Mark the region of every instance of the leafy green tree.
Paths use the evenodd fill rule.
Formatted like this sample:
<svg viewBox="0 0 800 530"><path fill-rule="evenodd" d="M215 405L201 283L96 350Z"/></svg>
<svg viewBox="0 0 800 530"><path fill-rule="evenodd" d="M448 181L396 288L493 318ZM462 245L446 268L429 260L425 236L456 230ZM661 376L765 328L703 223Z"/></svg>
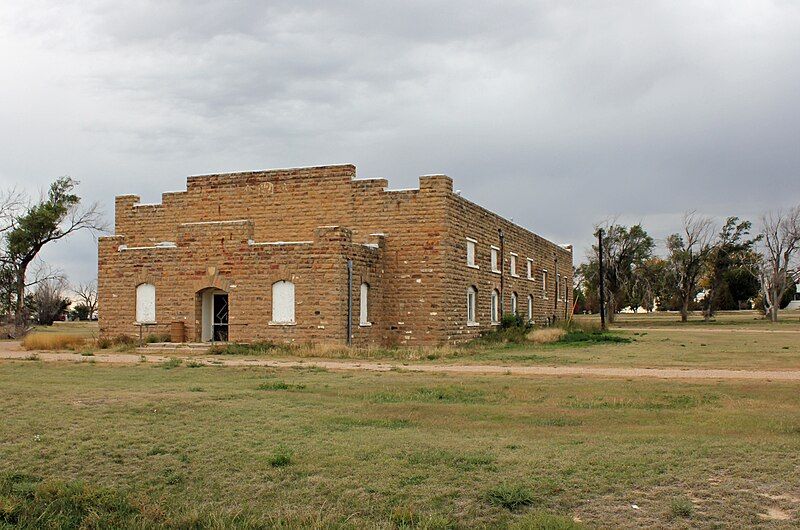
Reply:
<svg viewBox="0 0 800 530"><path fill-rule="evenodd" d="M103 230L102 217L96 204L92 204L85 208L81 206L81 198L73 192L78 183L69 177L60 177L51 184L46 195L36 202L23 208L15 208L8 217L8 223L3 232L4 236L2 258L3 263L11 269L14 277L15 323L18 331L26 325L25 301L26 281L29 268L46 244L63 239L79 230Z"/></svg>
<svg viewBox="0 0 800 530"><path fill-rule="evenodd" d="M636 272L652 255L655 243L639 223L630 227L610 223L595 230L595 238L602 228L603 232L604 275L605 297L607 302L606 315L608 321L613 323L616 313L629 303L631 293L636 291L634 285L636 278ZM586 286L587 292L599 293L599 251L597 245L594 245L588 263L582 265L581 270ZM640 299L635 303L640 306Z"/></svg>
<svg viewBox="0 0 800 530"><path fill-rule="evenodd" d="M757 293L757 279L748 268L755 260L754 247L760 238L748 238L753 223L747 221L743 221L736 217L728 217L708 254L706 265L706 276L704 283L707 292L703 302L704 318L709 319L718 309L737 308L743 296L754 297ZM755 283L755 292L746 288L751 286ZM733 282L734 289L730 288Z"/></svg>

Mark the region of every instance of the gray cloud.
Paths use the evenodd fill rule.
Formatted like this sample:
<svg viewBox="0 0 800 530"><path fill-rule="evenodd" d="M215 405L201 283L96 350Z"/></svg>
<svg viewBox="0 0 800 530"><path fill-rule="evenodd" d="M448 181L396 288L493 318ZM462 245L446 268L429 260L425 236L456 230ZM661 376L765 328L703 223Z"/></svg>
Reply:
<svg viewBox="0 0 800 530"><path fill-rule="evenodd" d="M357 163L360 176L386 176L394 187L414 186L418 174L446 172L464 195L552 239L587 247L593 223L616 214L625 222L643 221L658 238L675 229L682 210L696 209L717 217L734 214L753 218L770 206L798 202L800 115L800 7L793 3L763 1L736 5L695 2L417 2L205 1L5 2L0 10L0 139L0 183L37 189L59 174L69 174L81 180L86 200L100 200L111 216L115 194L137 193L155 202L163 191L183 188L187 174L343 162ZM96 257L90 237L48 249L47 257L79 280L94 275Z"/></svg>

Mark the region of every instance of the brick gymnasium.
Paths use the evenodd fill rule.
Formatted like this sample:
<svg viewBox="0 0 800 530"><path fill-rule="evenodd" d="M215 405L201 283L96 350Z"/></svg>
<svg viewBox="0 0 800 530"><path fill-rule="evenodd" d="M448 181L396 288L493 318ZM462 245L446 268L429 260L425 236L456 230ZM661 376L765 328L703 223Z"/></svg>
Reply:
<svg viewBox="0 0 800 530"><path fill-rule="evenodd" d="M116 197L115 235L100 238L98 273L101 336L171 334L179 340L248 342L261 340L369 345L426 345L464 342L495 326L503 313L515 312L539 324L562 319L568 314L572 292L572 247L557 245L453 193L452 179L443 175L420 176L419 189L389 190L387 179L355 179L355 166L339 165L188 177L186 191L163 193L161 204L140 204L136 194Z"/></svg>

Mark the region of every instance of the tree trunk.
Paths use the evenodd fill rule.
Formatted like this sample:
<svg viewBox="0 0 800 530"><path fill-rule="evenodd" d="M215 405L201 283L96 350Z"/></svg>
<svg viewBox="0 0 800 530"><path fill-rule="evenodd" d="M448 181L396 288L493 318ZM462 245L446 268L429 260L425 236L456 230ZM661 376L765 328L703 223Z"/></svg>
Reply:
<svg viewBox="0 0 800 530"><path fill-rule="evenodd" d="M778 314L780 302L780 294L774 289L772 293L772 303L769 309L769 316L771 322L778 322Z"/></svg>
<svg viewBox="0 0 800 530"><path fill-rule="evenodd" d="M682 300L682 304L680 312L681 316L681 322L687 322L688 320L688 313L689 301L687 297Z"/></svg>
<svg viewBox="0 0 800 530"><path fill-rule="evenodd" d="M16 294L15 327L15 333L20 336L24 330L26 325L24 313L25 308L24 304L26 268L21 267L17 270L16 285L15 284Z"/></svg>

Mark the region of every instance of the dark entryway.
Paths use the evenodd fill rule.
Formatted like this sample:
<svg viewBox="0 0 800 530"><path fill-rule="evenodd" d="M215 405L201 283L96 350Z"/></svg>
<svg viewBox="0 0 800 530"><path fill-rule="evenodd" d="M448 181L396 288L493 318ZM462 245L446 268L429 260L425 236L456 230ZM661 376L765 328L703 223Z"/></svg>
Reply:
<svg viewBox="0 0 800 530"><path fill-rule="evenodd" d="M213 336L212 340L217 341L224 342L228 341L228 319L229 315L228 300L228 293L215 293L213 296Z"/></svg>

